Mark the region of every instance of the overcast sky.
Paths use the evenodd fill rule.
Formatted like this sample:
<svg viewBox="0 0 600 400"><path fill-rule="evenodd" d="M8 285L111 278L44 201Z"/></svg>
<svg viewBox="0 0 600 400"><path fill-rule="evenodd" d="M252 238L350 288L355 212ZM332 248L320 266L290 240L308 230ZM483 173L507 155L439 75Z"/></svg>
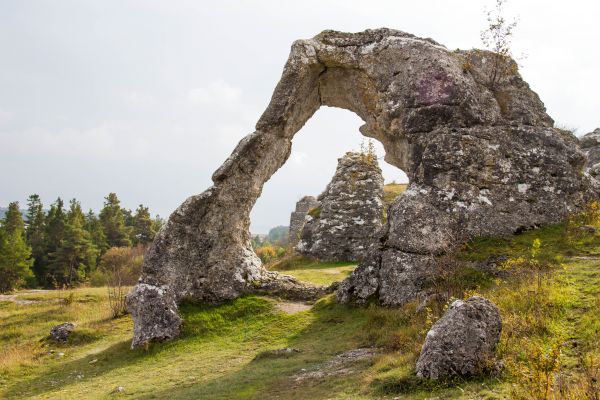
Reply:
<svg viewBox="0 0 600 400"><path fill-rule="evenodd" d="M479 34L485 25L484 6L493 2L481 0L299 1L219 1L51 0L45 1L1 0L0 11L0 207L17 199L23 206L29 193L39 193L47 206L58 197L80 199L84 208L100 209L105 194L116 191L125 207L134 208L141 202L166 218L187 196L201 192L211 185L210 177L242 137L251 133L279 78L293 40L312 37L326 28L354 32L369 28L390 27L437 40L450 48L481 47ZM508 14L521 17L513 42L514 54L527 53L520 72L541 97L554 120L583 134L600 126L598 26L600 3L588 0L555 1L543 0L513 0L507 7ZM287 225L295 202L305 194L319 195L335 171L337 157L361 144L360 119L349 111L322 107L296 136L290 160L266 185L252 215L252 232L261 233L276 225ZM394 167L383 165L385 180L405 181L405 175Z"/></svg>

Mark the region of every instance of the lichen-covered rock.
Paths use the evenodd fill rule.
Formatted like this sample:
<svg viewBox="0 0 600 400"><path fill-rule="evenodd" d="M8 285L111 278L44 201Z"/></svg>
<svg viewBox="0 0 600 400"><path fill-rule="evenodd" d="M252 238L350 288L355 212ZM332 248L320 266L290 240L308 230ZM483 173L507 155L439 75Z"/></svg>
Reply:
<svg viewBox="0 0 600 400"><path fill-rule="evenodd" d="M134 324L134 336L132 344L132 348L145 344L150 341L155 341L159 342L168 340L179 336L181 330L182 320L178 313L178 308L174 297L168 287L159 287L147 284L137 284L127 297L127 306L136 324Z"/></svg>
<svg viewBox="0 0 600 400"><path fill-rule="evenodd" d="M289 242L290 246L295 247L299 241L305 223L307 219L307 215L310 210L319 207L320 204L314 196L305 196L296 203L295 211L291 213L289 229Z"/></svg>
<svg viewBox="0 0 600 400"><path fill-rule="evenodd" d="M50 334L50 338L56 342L63 344L67 342L69 336L75 329L75 324L70 322L57 325L51 328Z"/></svg>
<svg viewBox="0 0 600 400"><path fill-rule="evenodd" d="M383 210L383 190L384 180L376 158L372 155L352 152L348 152L338 160L338 165L334 176L323 193L318 197L319 205L318 212L308 216L302 231L301 239L296 248L303 255L327 261L347 261L362 260L373 242L377 240L377 232L382 228Z"/></svg>
<svg viewBox="0 0 600 400"><path fill-rule="evenodd" d="M428 332L416 366L417 376L432 379L441 379L459 376L460 377L475 376L483 373L491 366L494 352L499 341L502 325L500 314L496 306L488 300L480 297L472 297L466 301L456 300Z"/></svg>
<svg viewBox="0 0 600 400"><path fill-rule="evenodd" d="M592 178L582 173L586 158L573 135L555 128L541 101L513 67L491 84L493 54L481 50L452 51L434 41L391 29L376 29L353 34L326 30L312 39L295 41L270 103L256 125L256 131L244 138L213 176L214 185L201 194L188 198L169 218L146 253L139 283L153 290L135 290L128 301L134 320L134 345L171 336L179 331L170 325L177 313L176 303L185 298L215 303L256 291L267 274L250 246L249 216L265 182L289 157L293 137L321 105L351 109L365 122L360 132L383 143L387 162L404 170L411 182L407 190L394 201L374 250L337 291L342 301L361 301L367 294L388 305L399 304L418 294L431 271L421 262L424 257L442 253L459 240L474 236L510 234L523 228L561 221L569 212L577 210L595 195ZM146 296L151 296L160 308L144 307Z"/></svg>
<svg viewBox="0 0 600 400"><path fill-rule="evenodd" d="M598 172L600 172L600 128L596 128L595 130L587 134L580 138L580 145L583 151L587 157L586 169L593 176L598 176Z"/></svg>

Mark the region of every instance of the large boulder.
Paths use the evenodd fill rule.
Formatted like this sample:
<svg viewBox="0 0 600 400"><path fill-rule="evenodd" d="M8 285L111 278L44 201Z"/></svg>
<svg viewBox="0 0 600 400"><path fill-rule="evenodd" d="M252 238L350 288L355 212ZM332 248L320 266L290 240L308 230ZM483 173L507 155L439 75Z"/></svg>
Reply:
<svg viewBox="0 0 600 400"><path fill-rule="evenodd" d="M456 377L464 377L480 375L492 366L494 353L500 338L502 324L500 314L496 306L488 300L481 297L472 297L466 301L460 300L453 302L447 311L433 326L428 332L416 366L417 376L424 378L437 379Z"/></svg>
<svg viewBox="0 0 600 400"><path fill-rule="evenodd" d="M289 230L289 243L291 247L295 247L299 241L302 233L302 231L307 219L311 217L307 213L312 209L319 207L320 204L314 196L305 196L296 203L295 211L291 212Z"/></svg>
<svg viewBox="0 0 600 400"><path fill-rule="evenodd" d="M302 230L301 239L296 248L302 255L326 261L347 261L362 260L373 242L377 239L376 233L381 229L383 217L383 192L384 180L376 158L372 154L349 152L338 160L338 165L334 176L323 193L317 198L320 204L308 218Z"/></svg>
<svg viewBox="0 0 600 400"><path fill-rule="evenodd" d="M402 169L410 179L409 189L395 200L388 213L387 225L382 229L373 251L336 292L341 301L365 302L369 296L386 305L400 304L420 294L433 272L427 265L429 256L443 253L459 241L475 236L511 234L523 228L561 221L569 212L576 211L593 196L591 178L582 172L586 160L573 134L555 128L541 101L519 74L513 61L494 78L494 53L478 50L449 50L438 42L391 29L376 29L353 34L326 30L312 39L295 41L270 103L256 125L256 131L242 139L228 159L213 175L214 185L201 194L188 198L169 218L146 253L139 285L146 285L153 290L134 291L128 302L134 322L134 344L167 337L173 331L168 324L181 299L217 303L256 291L265 279L272 280L252 250L249 231L249 214L267 180L289 158L293 137L321 105L351 109L365 122L360 132L383 143L387 162ZM163 307L155 310L138 305L145 302L147 295Z"/></svg>

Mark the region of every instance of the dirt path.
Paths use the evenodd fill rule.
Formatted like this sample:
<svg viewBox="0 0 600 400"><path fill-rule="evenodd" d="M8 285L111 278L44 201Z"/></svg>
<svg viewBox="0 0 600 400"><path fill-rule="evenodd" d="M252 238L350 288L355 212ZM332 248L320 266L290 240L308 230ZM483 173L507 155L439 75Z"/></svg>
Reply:
<svg viewBox="0 0 600 400"><path fill-rule="evenodd" d="M300 302L287 302L279 301L275 304L275 308L285 313L290 314L295 314L304 311L310 310L312 307L312 305L306 303Z"/></svg>
<svg viewBox="0 0 600 400"><path fill-rule="evenodd" d="M19 305L28 305L40 303L41 301L37 300L33 300L19 299L19 296L29 295L49 292L49 290L29 290L31 291L22 292L15 294L0 294L0 301L4 301L13 302Z"/></svg>

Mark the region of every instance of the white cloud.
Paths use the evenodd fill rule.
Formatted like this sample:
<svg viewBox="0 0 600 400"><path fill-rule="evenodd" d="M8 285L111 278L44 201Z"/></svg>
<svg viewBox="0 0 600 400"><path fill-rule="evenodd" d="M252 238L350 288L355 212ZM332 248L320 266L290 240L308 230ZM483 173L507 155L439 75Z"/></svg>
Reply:
<svg viewBox="0 0 600 400"><path fill-rule="evenodd" d="M124 94L124 100L126 104L134 108L146 108L155 105L156 101L155 97L149 94L132 91Z"/></svg>
<svg viewBox="0 0 600 400"><path fill-rule="evenodd" d="M210 83L204 87L199 87L191 89L188 93L188 101L194 105L214 105L224 107L230 107L237 106L241 100L242 90L229 84L223 80L219 79Z"/></svg>
<svg viewBox="0 0 600 400"><path fill-rule="evenodd" d="M12 115L12 113L8 111L1 109L0 110L0 124L6 123L7 122L11 119Z"/></svg>
<svg viewBox="0 0 600 400"><path fill-rule="evenodd" d="M299 165L304 165L306 161L308 158L308 154L304 152L301 152L293 151L290 157L290 159L294 164Z"/></svg>

